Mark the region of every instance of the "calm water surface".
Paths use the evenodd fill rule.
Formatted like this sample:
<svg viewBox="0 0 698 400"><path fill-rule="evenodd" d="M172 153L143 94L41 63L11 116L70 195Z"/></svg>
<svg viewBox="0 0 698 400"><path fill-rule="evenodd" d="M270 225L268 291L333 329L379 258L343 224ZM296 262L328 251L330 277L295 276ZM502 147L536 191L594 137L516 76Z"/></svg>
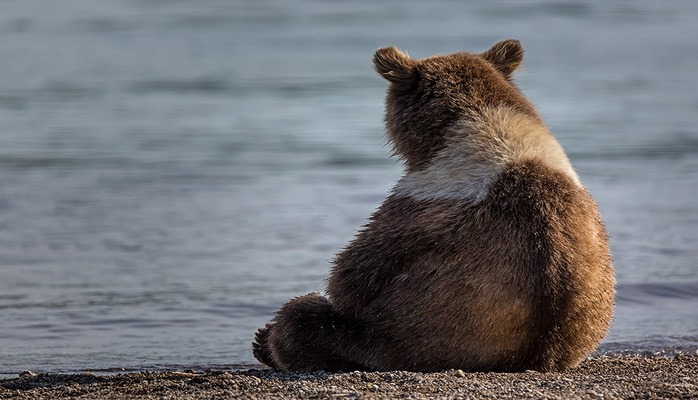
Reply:
<svg viewBox="0 0 698 400"><path fill-rule="evenodd" d="M597 1L468 2L368 1L349 2L197 1L7 0L0 5L0 375L14 374L25 369L40 371L235 367L255 364L249 346L254 334L289 297L322 289L332 256L349 241L402 173L385 142L381 120L385 84L370 68L374 49L395 43L417 57L462 50L482 51L506 36L521 39L527 51L525 68L516 77L521 87L536 103L600 205L610 231L619 284L616 320L599 352L695 352L698 348L698 151L698 3L692 0L615 2Z"/></svg>

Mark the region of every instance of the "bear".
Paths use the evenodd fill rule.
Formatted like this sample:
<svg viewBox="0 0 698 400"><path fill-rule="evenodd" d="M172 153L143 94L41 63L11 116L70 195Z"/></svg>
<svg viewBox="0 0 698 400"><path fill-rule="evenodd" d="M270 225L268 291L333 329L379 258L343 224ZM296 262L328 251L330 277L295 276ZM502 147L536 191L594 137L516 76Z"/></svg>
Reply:
<svg viewBox="0 0 698 400"><path fill-rule="evenodd" d="M252 353L262 363L282 371L437 371L455 369L466 371L558 371L573 367L598 346L612 321L616 281L607 232L594 199L582 184L563 149L546 126L537 111L512 80L512 74L523 61L523 48L518 40L502 40L483 53L461 52L415 60L396 47L380 48L372 60L377 73L388 81L385 120L388 139L404 163L404 174L356 237L333 261L325 295L311 293L294 299L282 306L269 324L257 331Z"/></svg>

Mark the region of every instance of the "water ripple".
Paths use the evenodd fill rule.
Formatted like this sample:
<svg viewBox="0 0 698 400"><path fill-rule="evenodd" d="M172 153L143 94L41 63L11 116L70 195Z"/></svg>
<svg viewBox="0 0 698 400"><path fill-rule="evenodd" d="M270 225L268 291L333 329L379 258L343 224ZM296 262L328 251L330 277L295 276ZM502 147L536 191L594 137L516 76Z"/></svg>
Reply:
<svg viewBox="0 0 698 400"><path fill-rule="evenodd" d="M619 284L617 288L617 300L619 304L629 303L644 304L652 304L656 298L663 298L689 301L694 301L698 299L698 282L676 282L672 283L647 283L625 284Z"/></svg>

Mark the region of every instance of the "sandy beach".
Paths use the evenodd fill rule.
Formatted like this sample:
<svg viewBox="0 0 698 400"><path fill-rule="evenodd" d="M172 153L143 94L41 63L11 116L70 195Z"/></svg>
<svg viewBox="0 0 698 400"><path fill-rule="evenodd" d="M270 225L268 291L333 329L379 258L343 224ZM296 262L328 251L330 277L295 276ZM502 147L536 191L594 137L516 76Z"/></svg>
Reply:
<svg viewBox="0 0 698 400"><path fill-rule="evenodd" d="M399 398L423 399L450 398L532 399L551 398L569 399L574 398L698 398L698 355L679 355L674 357L597 357L586 360L578 367L562 373L540 373L531 371L522 373L467 373L457 370L434 373L390 372L376 373L357 372L345 373L288 374L266 369L254 369L239 371L224 371L148 372L103 376L88 374L65 375L61 374L36 374L27 371L15 378L0 380L0 398L36 399L85 398L95 399L170 398L184 399L225 398L260 399L299 398L335 399L340 398L367 398L376 399Z"/></svg>

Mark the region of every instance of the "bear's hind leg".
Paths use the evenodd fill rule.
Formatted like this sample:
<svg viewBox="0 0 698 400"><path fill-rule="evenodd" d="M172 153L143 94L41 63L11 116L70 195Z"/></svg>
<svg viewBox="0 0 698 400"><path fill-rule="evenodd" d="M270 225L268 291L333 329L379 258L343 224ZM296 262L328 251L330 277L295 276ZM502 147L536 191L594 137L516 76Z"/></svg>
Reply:
<svg viewBox="0 0 698 400"><path fill-rule="evenodd" d="M351 371L366 368L345 358L341 354L347 347L346 340L352 336L352 331L357 329L357 322L337 314L328 300L317 293L312 293L307 295L295 298L283 306L277 313L271 324L267 325L268 334L262 333L263 341L267 342L272 364L265 363L274 367L288 371L303 371L307 372L322 370L330 372L341 371Z"/></svg>
<svg viewBox="0 0 698 400"><path fill-rule="evenodd" d="M253 354L256 359L262 363L267 365L275 369L279 369L279 368L274 361L272 355L271 350L269 346L269 334L273 324L267 324L264 328L260 328L257 332L255 336L255 342L253 342Z"/></svg>

